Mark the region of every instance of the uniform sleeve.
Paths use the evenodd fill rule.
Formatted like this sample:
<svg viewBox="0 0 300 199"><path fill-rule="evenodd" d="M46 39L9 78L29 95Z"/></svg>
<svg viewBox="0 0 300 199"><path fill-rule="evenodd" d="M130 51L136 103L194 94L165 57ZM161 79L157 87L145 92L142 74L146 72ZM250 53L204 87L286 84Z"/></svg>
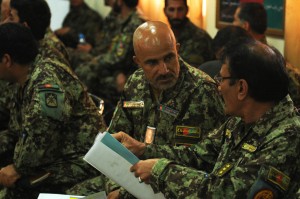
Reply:
<svg viewBox="0 0 300 199"><path fill-rule="evenodd" d="M132 34L125 33L118 35L113 39L109 49L107 52L102 54L95 57L90 61L82 64L77 67L75 71L82 81L89 87L89 85L93 85L94 81L100 76L101 77L112 76L115 71L119 70L128 72L132 68L125 68L129 65L132 65L132 55L131 57L132 49Z"/></svg>
<svg viewBox="0 0 300 199"><path fill-rule="evenodd" d="M272 180L270 176L270 172L272 167L279 173L285 173L280 176L276 175L273 179L277 185L288 185L288 178L293 178L293 176L296 172L299 163L295 164L295 160L299 154L299 136L297 136L295 132L286 132L287 135L277 137L268 141L254 154L246 154L235 162L234 161L232 169L223 175L218 175L218 171L208 174L204 171L176 164L172 161L165 159L160 159L154 166L152 170L152 175L151 186L157 191L163 192L167 198L241 198L245 198L249 191L256 181L258 179L262 176L262 173L268 173L268 180ZM281 190L276 186L274 186L276 190ZM281 189L282 193L283 193L287 190ZM264 168L268 168L263 172ZM291 188L293 185L289 184Z"/></svg>
<svg viewBox="0 0 300 199"><path fill-rule="evenodd" d="M61 135L64 131L66 122L70 119L71 107L70 101L63 90L57 85L51 89L46 88L40 89L38 84L33 89L28 101L26 100L28 104L23 104L23 125L22 134L16 146L14 157L14 161L17 171L25 175L32 174L32 172L36 171L38 167L57 161L59 157L61 157L62 150L61 143L63 143L62 137L67 135ZM74 137L75 137L78 132L74 132ZM69 129L65 129L66 133Z"/></svg>

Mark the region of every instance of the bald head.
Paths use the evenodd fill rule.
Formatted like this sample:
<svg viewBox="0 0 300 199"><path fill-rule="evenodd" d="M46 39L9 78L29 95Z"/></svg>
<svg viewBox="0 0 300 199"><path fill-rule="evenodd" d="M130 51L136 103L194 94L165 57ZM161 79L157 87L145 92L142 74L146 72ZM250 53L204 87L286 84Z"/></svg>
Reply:
<svg viewBox="0 0 300 199"><path fill-rule="evenodd" d="M133 41L134 49L136 56L139 56L139 54L146 50L149 50L157 48L162 46L162 44L165 45L175 47L176 45L176 40L174 35L172 31L169 27L169 26L162 22L158 21L148 21L139 26L134 33L133 37Z"/></svg>
<svg viewBox="0 0 300 199"><path fill-rule="evenodd" d="M152 87L160 91L168 89L172 87L176 84L180 71L180 67L178 59L178 52L179 44L177 44L173 33L171 29L165 24L161 22L155 21L148 21L138 27L134 34L133 39L134 50L135 52L134 60L143 70L146 78L149 82Z"/></svg>

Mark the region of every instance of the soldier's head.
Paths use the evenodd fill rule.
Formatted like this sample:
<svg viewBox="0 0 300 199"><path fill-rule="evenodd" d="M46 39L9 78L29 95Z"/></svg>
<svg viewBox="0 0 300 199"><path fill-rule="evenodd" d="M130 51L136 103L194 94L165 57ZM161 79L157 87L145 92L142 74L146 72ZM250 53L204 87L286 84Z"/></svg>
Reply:
<svg viewBox="0 0 300 199"><path fill-rule="evenodd" d="M31 30L36 39L36 40L40 40L44 38L46 31L50 24L51 14L50 9L46 1L44 0L11 0L10 5L11 11L9 18L5 21L12 22L20 23L22 24L29 27Z"/></svg>
<svg viewBox="0 0 300 199"><path fill-rule="evenodd" d="M250 102L265 103L276 103L285 97L288 93L288 76L285 70L285 60L278 50L274 48L255 40L254 38L245 38L241 39L238 39L228 43L223 50L222 60L223 64L220 72L220 76L218 80L219 84L219 88L224 99L225 105L225 112L228 114L241 116L240 111L243 111L247 107L246 104Z"/></svg>
<svg viewBox="0 0 300 199"><path fill-rule="evenodd" d="M252 36L244 29L238 26L230 25L219 30L216 35L213 39L212 44L215 55L217 59L220 59L220 55L222 50L227 43L236 39L241 38L252 38Z"/></svg>
<svg viewBox="0 0 300 199"><path fill-rule="evenodd" d="M114 12L119 13L120 13L123 7L126 7L132 9L136 8L136 7L138 4L138 0L115 0L113 4L113 8L112 6Z"/></svg>
<svg viewBox="0 0 300 199"><path fill-rule="evenodd" d="M20 24L14 23L5 23L0 25L0 57L1 61L0 66L0 79L3 79L7 81L13 82L17 82L20 77L22 73L15 71L26 67L23 66L29 66L34 60L37 55L38 51L37 43L30 30L30 29ZM16 65L20 66L22 67L16 67Z"/></svg>
<svg viewBox="0 0 300 199"><path fill-rule="evenodd" d="M134 60L143 70L147 79L152 86L156 89L161 90L165 90L174 86L176 83L179 76L180 68L178 57L179 44L176 44L176 40L174 35L171 29L167 25L162 22L156 21L148 21L139 26L134 33L133 39L134 51L135 53Z"/></svg>
<svg viewBox="0 0 300 199"><path fill-rule="evenodd" d="M84 0L70 0L70 4L72 7L76 7L81 6L84 2Z"/></svg>
<svg viewBox="0 0 300 199"><path fill-rule="evenodd" d="M182 26L184 24L188 11L187 1L185 0L165 0L165 3L164 12L172 28L178 28Z"/></svg>
<svg viewBox="0 0 300 199"><path fill-rule="evenodd" d="M10 0L2 0L1 3L1 22L2 22L8 18L10 13Z"/></svg>
<svg viewBox="0 0 300 199"><path fill-rule="evenodd" d="M235 11L233 24L241 27L247 30L247 31L251 31L258 34L264 34L267 28L267 14L263 4L259 3L241 3L237 9Z"/></svg>

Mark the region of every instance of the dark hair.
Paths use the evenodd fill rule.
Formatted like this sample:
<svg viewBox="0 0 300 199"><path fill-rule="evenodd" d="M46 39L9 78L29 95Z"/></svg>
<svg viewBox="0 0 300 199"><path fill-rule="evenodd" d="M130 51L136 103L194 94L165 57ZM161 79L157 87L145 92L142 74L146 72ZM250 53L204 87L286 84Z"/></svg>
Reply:
<svg viewBox="0 0 300 199"><path fill-rule="evenodd" d="M34 60L38 53L38 48L37 43L29 28L17 23L5 23L0 25L0 55L1 59L5 54L11 55L10 56L14 62L21 64L29 64L34 61Z"/></svg>
<svg viewBox="0 0 300 199"><path fill-rule="evenodd" d="M137 0L123 0L123 1L126 5L127 7L131 8L135 8L138 4L139 1Z"/></svg>
<svg viewBox="0 0 300 199"><path fill-rule="evenodd" d="M187 0L181 0L183 1L185 6L188 7L187 2ZM165 7L169 6L168 5L168 0L165 0Z"/></svg>
<svg viewBox="0 0 300 199"><path fill-rule="evenodd" d="M215 53L216 53L221 49L229 42L233 40L235 40L239 38L251 38L252 36L244 29L238 26L230 25L219 30L214 38L213 37L212 46Z"/></svg>
<svg viewBox="0 0 300 199"><path fill-rule="evenodd" d="M35 36L36 40L40 40L44 38L46 31L50 24L51 16L50 8L45 0L11 0L10 6L18 11L18 15L20 19L20 23L22 23L26 22L32 31L33 35Z"/></svg>
<svg viewBox="0 0 300 199"><path fill-rule="evenodd" d="M249 91L249 95L254 99L261 102L277 102L279 101L288 94L288 76L286 70L286 66L285 61L283 57L277 49L269 46L253 39L247 38L242 38L228 43L223 51L222 58L223 63L228 64L229 68L230 75L239 79L244 79L248 84Z"/></svg>
<svg viewBox="0 0 300 199"><path fill-rule="evenodd" d="M264 7L261 3L241 3L240 6L240 12L238 16L240 20L242 20L247 21L250 25L251 29L255 32L263 35L267 28L267 15L266 11Z"/></svg>

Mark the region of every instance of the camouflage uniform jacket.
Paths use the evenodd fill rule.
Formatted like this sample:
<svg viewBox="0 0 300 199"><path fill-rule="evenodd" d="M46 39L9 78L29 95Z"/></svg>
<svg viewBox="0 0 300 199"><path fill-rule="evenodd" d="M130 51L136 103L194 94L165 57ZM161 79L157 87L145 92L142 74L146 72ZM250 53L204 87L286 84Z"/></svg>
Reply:
<svg viewBox="0 0 300 199"><path fill-rule="evenodd" d="M167 148L151 145L147 147L145 156L158 157L163 157L152 168L151 184L154 189L161 191L165 194L166 198L248 198L253 198L255 194L259 198L264 198L263 195L267 195L271 198L293 198L289 194L295 191L298 187L300 161L298 157L300 152L300 119L295 113L291 99L287 96L271 109L264 114L258 121L249 125L245 125L240 118L232 118L217 130L211 133L207 139L189 148L175 150L171 151ZM215 160L216 162L210 169L206 170L212 164ZM212 167L212 172L208 173Z"/></svg>
<svg viewBox="0 0 300 199"><path fill-rule="evenodd" d="M299 110L300 110L300 69L295 67L288 63L287 66L287 71L289 78L289 92L292 99L296 108Z"/></svg>
<svg viewBox="0 0 300 199"><path fill-rule="evenodd" d="M72 7L71 5L70 11L65 18L63 22L63 27L68 27L72 30L66 34L58 37L64 42L65 45L69 47L76 48L77 45L79 40L79 34L81 33L85 35L85 38L87 42L93 45L95 44L95 37L97 33L101 28L102 24L102 18L97 12L90 8L88 6L86 3L82 3L84 4L79 7Z"/></svg>
<svg viewBox="0 0 300 199"><path fill-rule="evenodd" d="M47 57L56 56L53 58L57 58L62 57L59 59L69 65L69 62L70 60L68 52L65 46L58 38L53 32L50 28L48 28L44 37L39 43L39 51L42 56Z"/></svg>
<svg viewBox="0 0 300 199"><path fill-rule="evenodd" d="M82 160L82 156L86 153L92 144L95 136L102 126L99 112L76 75L68 70L68 66L50 58L46 59L38 55L32 69L24 86L19 88L11 100L10 107L11 114L9 128L12 136L18 136L18 141L15 148L14 157L14 164L18 173L25 177L35 176L40 172L51 172L50 176L45 182L45 187L51 189L47 191L62 191L85 179L95 175L95 171Z"/></svg>
<svg viewBox="0 0 300 199"><path fill-rule="evenodd" d="M180 73L178 81L174 87L163 92L157 102L151 91L150 85L146 79L143 70L139 69L129 78L122 96L119 102L110 125L108 131L112 133L123 131L134 137L136 139L143 142L145 139L145 134L148 125L156 128L154 140L154 144L166 144L170 146L195 143L205 137L206 133L219 126L224 121L223 108L223 104L217 90L216 86L211 78L207 75L199 70L192 67L180 60Z"/></svg>
<svg viewBox="0 0 300 199"><path fill-rule="evenodd" d="M119 23L118 16L115 12L111 11L104 19L103 21L102 28L97 34L95 40L95 45L93 49L91 50L90 54L93 54L91 55L96 56L100 54L105 53L109 47L111 43L113 38L118 34L118 28L123 25Z"/></svg>
<svg viewBox="0 0 300 199"><path fill-rule="evenodd" d="M113 77L117 71L121 71L126 74L131 74L136 68L133 62L132 58L134 54L132 41L134 32L139 25L143 23L143 19L141 19L136 11L133 11L127 18L122 21L121 25L118 30L118 34L113 38L109 48L106 52L97 56L93 58L87 62L82 64L77 67L75 65L75 72L91 91L93 93L98 94L99 87L109 86L115 83L113 82L109 83L102 83L109 77Z"/></svg>
<svg viewBox="0 0 300 199"><path fill-rule="evenodd" d="M212 48L212 40L208 33L204 30L199 28L192 23L188 18L186 18L185 25L179 30L179 34L175 34L177 42L180 43L179 53L182 58L188 63L195 67L197 67L201 65L201 64L214 58L214 56Z"/></svg>

